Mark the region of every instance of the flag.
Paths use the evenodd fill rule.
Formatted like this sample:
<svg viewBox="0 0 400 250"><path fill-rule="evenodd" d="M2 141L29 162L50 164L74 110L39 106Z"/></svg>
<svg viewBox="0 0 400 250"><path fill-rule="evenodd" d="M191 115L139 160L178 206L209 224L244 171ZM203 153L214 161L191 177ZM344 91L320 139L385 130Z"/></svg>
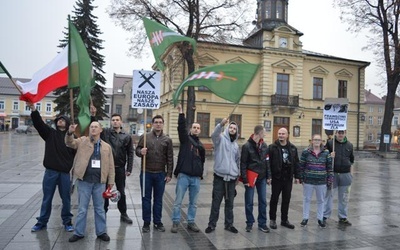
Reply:
<svg viewBox="0 0 400 250"><path fill-rule="evenodd" d="M161 56L166 50L169 46L176 42L186 41L190 43L195 52L196 46L196 41L192 38L187 37L173 31L157 22L148 19L144 17L141 19L143 20L145 29L155 58L157 67L161 70L165 69L163 63L161 60Z"/></svg>
<svg viewBox="0 0 400 250"><path fill-rule="evenodd" d="M1 62L0 60L0 74L4 74L3 73L7 75L10 79L11 81L12 79L12 78L10 74Z"/></svg>
<svg viewBox="0 0 400 250"><path fill-rule="evenodd" d="M211 90L216 95L234 103L238 103L252 81L257 71L259 66L258 64L236 63L229 64L224 64L206 67L199 69L188 76L175 92L173 96L173 102L176 107L180 94L186 86L204 86Z"/></svg>
<svg viewBox="0 0 400 250"><path fill-rule="evenodd" d="M32 103L36 103L45 97L49 93L55 90L68 84L68 48L66 47L49 63L44 67L34 74L31 81L23 83L19 81L16 82L20 88L22 93L19 100L27 101Z"/></svg>
<svg viewBox="0 0 400 250"><path fill-rule="evenodd" d="M76 102L79 108L78 120L80 125L81 131L83 131L87 128L90 123L90 112L89 107L91 87L94 82L93 76L92 63L86 48L76 28L71 21L69 24L69 39L68 62L68 88L74 88L78 87L80 88L78 97Z"/></svg>

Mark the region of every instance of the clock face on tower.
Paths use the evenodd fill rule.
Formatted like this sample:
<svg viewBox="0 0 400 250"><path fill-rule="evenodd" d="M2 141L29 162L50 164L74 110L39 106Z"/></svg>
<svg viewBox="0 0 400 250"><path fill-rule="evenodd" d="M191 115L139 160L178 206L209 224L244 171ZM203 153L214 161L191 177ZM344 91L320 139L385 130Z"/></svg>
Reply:
<svg viewBox="0 0 400 250"><path fill-rule="evenodd" d="M280 38L279 41L279 47L284 48L286 48L288 44L287 39L288 38Z"/></svg>

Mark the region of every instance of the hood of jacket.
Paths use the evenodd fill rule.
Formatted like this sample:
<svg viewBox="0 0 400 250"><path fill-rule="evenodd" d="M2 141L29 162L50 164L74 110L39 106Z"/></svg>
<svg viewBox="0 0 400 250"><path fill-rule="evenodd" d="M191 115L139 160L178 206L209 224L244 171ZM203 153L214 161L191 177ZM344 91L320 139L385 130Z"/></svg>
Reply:
<svg viewBox="0 0 400 250"><path fill-rule="evenodd" d="M58 120L63 119L65 120L66 124L66 129L67 131L70 125L70 120L67 116L63 115L59 115L59 117L58 115L54 121L55 125L57 130L59 130L57 126L57 124Z"/></svg>
<svg viewBox="0 0 400 250"><path fill-rule="evenodd" d="M231 121L227 127L226 127L224 131L223 136L229 139L230 141L229 126L232 124L236 125L237 128L234 141L237 141L239 137L239 132L238 134L239 128L236 122L232 121L232 123Z"/></svg>

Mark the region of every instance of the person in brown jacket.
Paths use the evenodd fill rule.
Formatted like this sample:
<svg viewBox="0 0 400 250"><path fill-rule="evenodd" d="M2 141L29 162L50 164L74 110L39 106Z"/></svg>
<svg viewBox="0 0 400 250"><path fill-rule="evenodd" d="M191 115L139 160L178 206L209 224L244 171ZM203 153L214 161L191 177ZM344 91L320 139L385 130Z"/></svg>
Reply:
<svg viewBox="0 0 400 250"><path fill-rule="evenodd" d="M98 238L104 241L111 240L106 231L106 219L104 207L104 200L102 194L105 189L106 181L110 189L114 185L115 171L112 150L110 145L100 139L100 135L102 128L99 122L95 121L90 124L89 133L89 137L83 136L74 140L73 132L74 133L77 125L70 125L65 137L65 142L67 146L77 150L74 160L73 167L73 175L77 180L79 201L78 208L78 214L76 218L74 235L69 240L69 242L75 242L83 238L85 233L86 225L87 212L90 200L92 197L95 216L95 224L96 234Z"/></svg>
<svg viewBox="0 0 400 250"><path fill-rule="evenodd" d="M173 147L172 140L163 133L164 120L162 116L156 115L152 120L152 131L146 134L146 145L144 145L144 135L141 136L136 149L136 155L142 158L142 169L140 175L140 184L142 192L144 187L144 198L142 194L142 215L144 223L142 230L144 233L150 231L150 226L152 206L151 205L152 194L154 194L153 213L153 217L154 229L161 232L165 231L162 221L162 201L165 188L165 184L171 180L173 167ZM143 159L146 158L146 163L143 167Z"/></svg>

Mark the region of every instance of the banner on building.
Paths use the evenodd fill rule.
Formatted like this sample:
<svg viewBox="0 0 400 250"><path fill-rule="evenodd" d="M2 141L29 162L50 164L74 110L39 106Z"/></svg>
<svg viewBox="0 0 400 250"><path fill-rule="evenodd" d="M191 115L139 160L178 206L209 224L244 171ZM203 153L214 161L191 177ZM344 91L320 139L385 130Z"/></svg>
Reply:
<svg viewBox="0 0 400 250"><path fill-rule="evenodd" d="M132 108L153 109L159 109L160 105L160 93L161 77L160 72L156 71L134 70L133 72L132 95L132 102L131 104Z"/></svg>
<svg viewBox="0 0 400 250"><path fill-rule="evenodd" d="M347 128L347 116L348 112L349 102L347 98L326 98L325 100L323 114L323 128L329 130L346 130Z"/></svg>

